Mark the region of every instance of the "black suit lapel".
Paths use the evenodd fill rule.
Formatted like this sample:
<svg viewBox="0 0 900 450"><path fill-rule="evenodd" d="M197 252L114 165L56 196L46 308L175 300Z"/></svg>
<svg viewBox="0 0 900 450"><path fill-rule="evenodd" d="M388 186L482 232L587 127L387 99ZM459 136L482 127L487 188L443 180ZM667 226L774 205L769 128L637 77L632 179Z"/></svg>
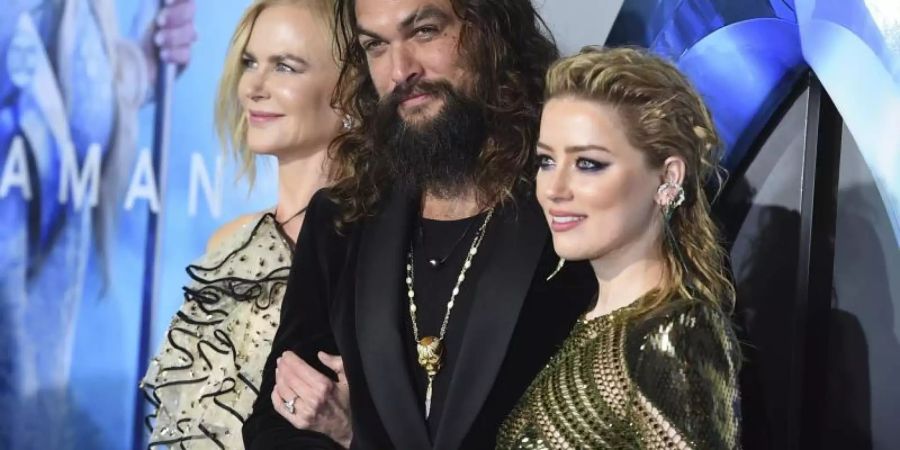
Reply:
<svg viewBox="0 0 900 450"><path fill-rule="evenodd" d="M401 310L405 293L400 290L409 240L410 218L418 211L417 201L395 194L385 202L380 213L366 222L360 246L356 278L356 324L358 345L369 390L379 415L395 447L407 449L425 449L431 446L424 419L419 413L404 351L405 347Z"/></svg>
<svg viewBox="0 0 900 450"><path fill-rule="evenodd" d="M484 239L496 240L488 263L477 285L476 295L467 325L458 363L455 368L435 442L435 449L457 449L479 412L491 389L504 358L543 249L547 242L548 232L543 216L533 201L520 198L516 205L509 205L499 210Z"/></svg>

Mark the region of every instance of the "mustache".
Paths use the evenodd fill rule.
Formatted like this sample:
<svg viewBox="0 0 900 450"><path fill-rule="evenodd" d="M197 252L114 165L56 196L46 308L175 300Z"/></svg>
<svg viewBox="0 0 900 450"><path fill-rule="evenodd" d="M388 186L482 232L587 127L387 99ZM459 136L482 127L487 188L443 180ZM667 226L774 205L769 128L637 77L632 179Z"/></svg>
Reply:
<svg viewBox="0 0 900 450"><path fill-rule="evenodd" d="M442 97L446 97L456 95L454 87L447 80L433 80L413 79L399 84L387 95L382 98L379 102L379 108L383 111L395 111L400 103L412 96L425 94Z"/></svg>

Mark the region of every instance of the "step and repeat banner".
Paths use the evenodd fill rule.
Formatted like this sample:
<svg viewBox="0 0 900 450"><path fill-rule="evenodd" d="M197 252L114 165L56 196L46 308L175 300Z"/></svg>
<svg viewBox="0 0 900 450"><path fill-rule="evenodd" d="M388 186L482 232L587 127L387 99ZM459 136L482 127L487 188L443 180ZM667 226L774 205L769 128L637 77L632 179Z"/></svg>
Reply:
<svg viewBox="0 0 900 450"><path fill-rule="evenodd" d="M201 254L212 231L231 218L274 205L274 164L263 164L252 193L215 137L212 122L214 95L228 40L248 0L170 0L174 13L161 20L157 0L3 0L0 13L0 412L0 449L132 449L142 402L136 388L148 354L158 347L171 316L183 300L184 267ZM603 43L611 26L611 42L643 44L676 60L706 97L729 145L726 163L735 168L800 75L812 67L835 100L871 172L895 238L886 245L895 251L900 240L900 133L900 10L894 0L614 1L536 1L566 54L584 45ZM153 87L158 63L156 28L178 22L198 32L173 85L164 93ZM157 167L152 135L163 119L171 125L164 165ZM155 114L161 98L172 100L163 115ZM148 232L156 219L158 232Z"/></svg>
<svg viewBox="0 0 900 450"><path fill-rule="evenodd" d="M247 0L174 0L169 17L159 20L158 0L5 0L0 13L0 412L0 449L131 449L137 409L141 352L156 350L170 317L183 300L184 267L202 253L211 232L231 217L272 206L275 196L274 176L260 176L251 195L246 183L235 181L236 168L215 138L212 122L214 94L228 41ZM162 94L154 89L157 61L154 39L159 24L180 22L198 32L187 61L167 95L171 98L167 162L159 174L153 163L153 132L156 127L155 109ZM153 301L144 294L149 290L148 250L158 240L157 295ZM147 235L151 214L159 218L158 233ZM163 193L156 186L161 178L167 180ZM262 164L261 171L275 169Z"/></svg>

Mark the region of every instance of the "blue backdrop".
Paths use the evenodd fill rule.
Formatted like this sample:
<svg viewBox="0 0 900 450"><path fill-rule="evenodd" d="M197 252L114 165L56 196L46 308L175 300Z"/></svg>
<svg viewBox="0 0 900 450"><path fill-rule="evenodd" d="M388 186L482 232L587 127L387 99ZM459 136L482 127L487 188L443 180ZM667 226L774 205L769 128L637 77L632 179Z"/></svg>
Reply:
<svg viewBox="0 0 900 450"><path fill-rule="evenodd" d="M737 167L754 141L803 73L811 67L835 103L872 173L893 227L896 248L900 247L900 136L896 123L900 120L900 3L894 0L701 0L625 0L606 44L634 44L646 47L673 60L693 81L709 105L726 146L723 164L729 169Z"/></svg>
<svg viewBox="0 0 900 450"><path fill-rule="evenodd" d="M31 449L99 448L123 449L132 447L142 322L146 328L143 346L156 350L171 315L180 304L185 265L201 254L210 233L227 219L271 205L275 197L274 176L260 176L251 197L246 183L235 183L235 166L221 152L211 127L214 93L229 37L247 0L198 1L194 24L199 34L190 63L177 79L172 94L170 151L166 168L167 189L156 198L150 156L155 94L141 78L147 73L141 41L155 15L155 2L140 0L15 0L5 3L0 25L0 246L0 440L0 448ZM161 227L160 284L148 318L141 313L148 216L160 205L163 210ZM262 164L261 171L275 169Z"/></svg>

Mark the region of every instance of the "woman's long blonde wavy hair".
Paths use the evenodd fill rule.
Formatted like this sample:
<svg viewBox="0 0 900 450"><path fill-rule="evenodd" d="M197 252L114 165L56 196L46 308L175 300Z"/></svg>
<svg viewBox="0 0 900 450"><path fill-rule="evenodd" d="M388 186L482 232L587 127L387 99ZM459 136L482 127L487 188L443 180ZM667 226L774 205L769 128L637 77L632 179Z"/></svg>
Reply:
<svg viewBox="0 0 900 450"><path fill-rule="evenodd" d="M672 233L664 233L662 242L666 271L660 287L649 293L638 308L640 313L655 310L669 300L676 298L700 300L728 312L733 309L735 293L725 265L725 253L719 241L718 229L710 215L710 205L705 188L710 180L719 188L724 174L718 166L721 143L708 110L698 93L674 65L644 50L632 48L610 48L585 47L579 54L557 61L548 72L546 82L546 98L571 97L600 102L612 106L620 115L630 144L644 153L648 164L654 168L661 168L668 157L677 155L685 160L686 168L683 185L686 201L672 213L667 225Z"/></svg>
<svg viewBox="0 0 900 450"><path fill-rule="evenodd" d="M248 124L240 99L238 88L244 68L243 55L256 19L267 7L279 5L294 5L306 8L321 20L322 32L326 33L333 41L334 26L335 22L333 13L336 0L255 0L243 13L233 34L227 51L222 75L219 82L215 104L215 129L224 149L231 152L240 163L239 177L246 176L252 188L256 176L255 155L248 149L246 140ZM336 65L340 49L335 48Z"/></svg>

